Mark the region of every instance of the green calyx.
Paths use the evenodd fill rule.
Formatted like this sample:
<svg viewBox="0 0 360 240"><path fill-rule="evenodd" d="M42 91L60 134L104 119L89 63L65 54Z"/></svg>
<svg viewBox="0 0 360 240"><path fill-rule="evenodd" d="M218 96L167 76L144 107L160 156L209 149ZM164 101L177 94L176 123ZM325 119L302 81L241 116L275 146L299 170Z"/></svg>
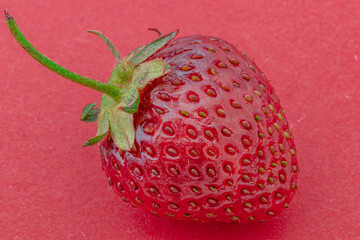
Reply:
<svg viewBox="0 0 360 240"><path fill-rule="evenodd" d="M170 41L177 35L178 31L173 32L157 39L148 45L142 46L137 48L122 60L118 51L108 38L99 32L91 30L90 33L94 33L104 41L116 59L116 63L111 75L107 83L100 82L92 79L81 76L62 67L52 61L39 52L31 45L18 28L12 16L5 11L5 16L8 27L16 40L33 58L46 67L64 77L72 81L82 85L104 93L98 110L95 103L85 106L81 118L82 121L91 122L97 121L97 133L95 137L88 140L83 146L90 146L96 144L103 138L109 134L119 149L126 150L130 150L135 140L135 133L133 121L133 114L138 110L140 103L140 98L139 91L152 81L167 74L171 71L171 66L159 58L148 61L146 60Z"/></svg>

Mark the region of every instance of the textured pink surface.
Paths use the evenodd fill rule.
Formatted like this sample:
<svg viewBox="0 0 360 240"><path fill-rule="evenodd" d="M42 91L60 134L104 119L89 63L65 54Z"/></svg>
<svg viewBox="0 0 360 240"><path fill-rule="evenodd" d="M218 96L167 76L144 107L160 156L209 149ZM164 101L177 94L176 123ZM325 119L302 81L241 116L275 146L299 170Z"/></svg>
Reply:
<svg viewBox="0 0 360 240"><path fill-rule="evenodd" d="M171 1L51 1L19 0L11 2L0 0L0 7L9 9L26 35L35 46L49 57L75 72L105 81L109 75L114 63L113 57L99 39L87 33L86 29L96 29L108 35L124 55L136 46L150 41L157 35L145 29L155 26L165 32L180 28L180 36L190 35L195 33L218 36L236 45L254 59L272 82L285 110L294 131L300 167L299 190L289 207L282 215L269 222L248 226L220 224L199 225L165 220L133 208L116 196L108 185L102 169L97 147L84 149L79 146L95 133L95 125L79 122L82 105L99 100L100 94L69 82L52 73L33 60L15 43L6 27L4 20L0 20L0 134L0 239L360 239L360 186L360 126L360 95L360 2L356 0L348 1L215 1L181 1L176 5Z"/></svg>

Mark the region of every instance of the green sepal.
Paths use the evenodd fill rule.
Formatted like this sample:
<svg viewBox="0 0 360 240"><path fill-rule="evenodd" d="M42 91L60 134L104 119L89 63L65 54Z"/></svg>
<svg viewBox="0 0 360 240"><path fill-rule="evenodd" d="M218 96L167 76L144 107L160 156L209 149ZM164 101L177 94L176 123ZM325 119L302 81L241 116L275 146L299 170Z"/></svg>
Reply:
<svg viewBox="0 0 360 240"><path fill-rule="evenodd" d="M161 77L167 74L171 71L171 67L163 59L159 58L146 62L141 63L135 68L128 65L125 58L122 62L116 64L108 83L114 84L118 84L122 86L121 98L120 102L117 102L112 98L106 95L102 98L98 120L98 135L109 129L110 135L119 149L126 150L130 150L135 140L135 132L133 122L133 115L138 109L140 102L139 90L143 88L154 79ZM140 47L132 52L130 55L140 54L146 47Z"/></svg>
<svg viewBox="0 0 360 240"><path fill-rule="evenodd" d="M125 112L133 114L137 111L140 101L139 93L137 88L133 85L131 85L128 90L123 96L122 100L118 106L118 108Z"/></svg>
<svg viewBox="0 0 360 240"><path fill-rule="evenodd" d="M132 79L131 84L127 92L123 94L122 100L119 106L121 110L132 114L136 112L139 106L140 100L138 90L142 89L150 82L155 79L163 76L169 73L171 69L170 65L165 62L162 58L158 58L151 61L145 62L141 64L134 70Z"/></svg>
<svg viewBox="0 0 360 240"><path fill-rule="evenodd" d="M127 62L132 58L143 50L146 46L147 45L143 45L141 46L136 48L132 51L130 52L128 56L127 56L122 60L125 62Z"/></svg>
<svg viewBox="0 0 360 240"><path fill-rule="evenodd" d="M159 50L176 36L178 32L178 30L159 38L152 42L143 49L128 61L128 62L131 66L135 67L146 60L147 59L152 55Z"/></svg>
<svg viewBox="0 0 360 240"><path fill-rule="evenodd" d="M108 132L108 131L100 135L95 136L95 137L88 140L83 144L83 147L86 147L94 145L100 141Z"/></svg>
<svg viewBox="0 0 360 240"><path fill-rule="evenodd" d="M134 67L130 66L129 67L128 61L137 54L143 50L146 46L147 45L143 45L143 46L138 47L131 52L130 52L128 56L125 57L121 63L117 63L114 68L110 77L108 81L108 83L116 84L117 85L126 86L131 83L132 75L133 75Z"/></svg>
<svg viewBox="0 0 360 240"><path fill-rule="evenodd" d="M122 107L121 110L128 113L133 114L137 111L140 103L140 96L138 96L137 100L132 104L130 106Z"/></svg>
<svg viewBox="0 0 360 240"><path fill-rule="evenodd" d="M104 94L101 100L101 104L99 113L97 121L97 135L100 135L108 131L109 131L109 118L110 110L116 106L116 102L110 97Z"/></svg>
<svg viewBox="0 0 360 240"><path fill-rule="evenodd" d="M163 76L167 74L171 71L171 69L170 65L165 62L162 58L159 58L140 64L134 71L132 80L132 84L139 90L143 89L148 83L155 79Z"/></svg>
<svg viewBox="0 0 360 240"><path fill-rule="evenodd" d="M110 40L104 35L102 33L95 30L88 30L89 33L92 33L98 36L103 40L114 56L119 63L121 61L121 57L120 54L116 48Z"/></svg>
<svg viewBox="0 0 360 240"><path fill-rule="evenodd" d="M111 137L118 148L127 151L131 149L135 139L135 133L133 121L133 114L127 113L119 109L112 109L110 112L109 117L110 131Z"/></svg>
<svg viewBox="0 0 360 240"><path fill-rule="evenodd" d="M80 119L81 121L90 122L95 122L97 118L99 111L99 109L98 108L94 108L96 105L96 103L91 103L93 104L89 104L85 106L84 106L82 114Z"/></svg>
<svg viewBox="0 0 360 240"><path fill-rule="evenodd" d="M118 107L129 106L133 104L135 102L139 95L138 89L134 85L130 85L130 86L124 94L120 103L119 105L118 103Z"/></svg>
<svg viewBox="0 0 360 240"><path fill-rule="evenodd" d="M84 143L83 147L90 146L91 146L99 142L103 137L109 133L110 128L109 119L110 111L108 110L103 111L101 108L97 119L97 135ZM104 95L102 99L102 103L107 103L113 101L113 100L110 96ZM105 98L105 102L104 100Z"/></svg>
<svg viewBox="0 0 360 240"><path fill-rule="evenodd" d="M124 60L121 62L116 64L113 69L112 73L108 81L108 83L109 83L116 86L121 86L122 91L121 96L125 87L126 88L131 82L132 77L134 69L134 68L128 66Z"/></svg>

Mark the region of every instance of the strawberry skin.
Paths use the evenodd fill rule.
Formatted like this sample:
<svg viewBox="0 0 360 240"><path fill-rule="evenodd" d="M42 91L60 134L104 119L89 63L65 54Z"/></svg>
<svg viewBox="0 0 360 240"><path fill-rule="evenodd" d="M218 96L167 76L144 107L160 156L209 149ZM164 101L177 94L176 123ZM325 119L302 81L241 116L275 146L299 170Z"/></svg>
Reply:
<svg viewBox="0 0 360 240"><path fill-rule="evenodd" d="M265 76L253 61L230 44L218 38L196 35L173 40L149 59L161 58L171 66L171 73L153 81L140 92L140 108L134 115L135 143L130 151L119 150L110 136L101 141L100 148L103 168L116 193L134 206L147 210L156 215L179 220L207 222L211 221L232 222L262 222L277 215L287 208L297 188L298 167L293 135L277 96Z"/></svg>

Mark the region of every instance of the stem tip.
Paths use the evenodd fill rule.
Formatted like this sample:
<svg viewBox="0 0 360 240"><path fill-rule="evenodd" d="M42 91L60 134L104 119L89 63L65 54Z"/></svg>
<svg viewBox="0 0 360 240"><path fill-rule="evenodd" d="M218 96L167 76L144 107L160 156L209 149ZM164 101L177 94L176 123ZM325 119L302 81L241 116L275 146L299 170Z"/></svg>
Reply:
<svg viewBox="0 0 360 240"><path fill-rule="evenodd" d="M157 33L158 33L158 37L161 37L162 35L162 33L156 28L148 28L148 30L153 31Z"/></svg>
<svg viewBox="0 0 360 240"><path fill-rule="evenodd" d="M6 21L12 20L13 18L5 8L4 11Z"/></svg>

